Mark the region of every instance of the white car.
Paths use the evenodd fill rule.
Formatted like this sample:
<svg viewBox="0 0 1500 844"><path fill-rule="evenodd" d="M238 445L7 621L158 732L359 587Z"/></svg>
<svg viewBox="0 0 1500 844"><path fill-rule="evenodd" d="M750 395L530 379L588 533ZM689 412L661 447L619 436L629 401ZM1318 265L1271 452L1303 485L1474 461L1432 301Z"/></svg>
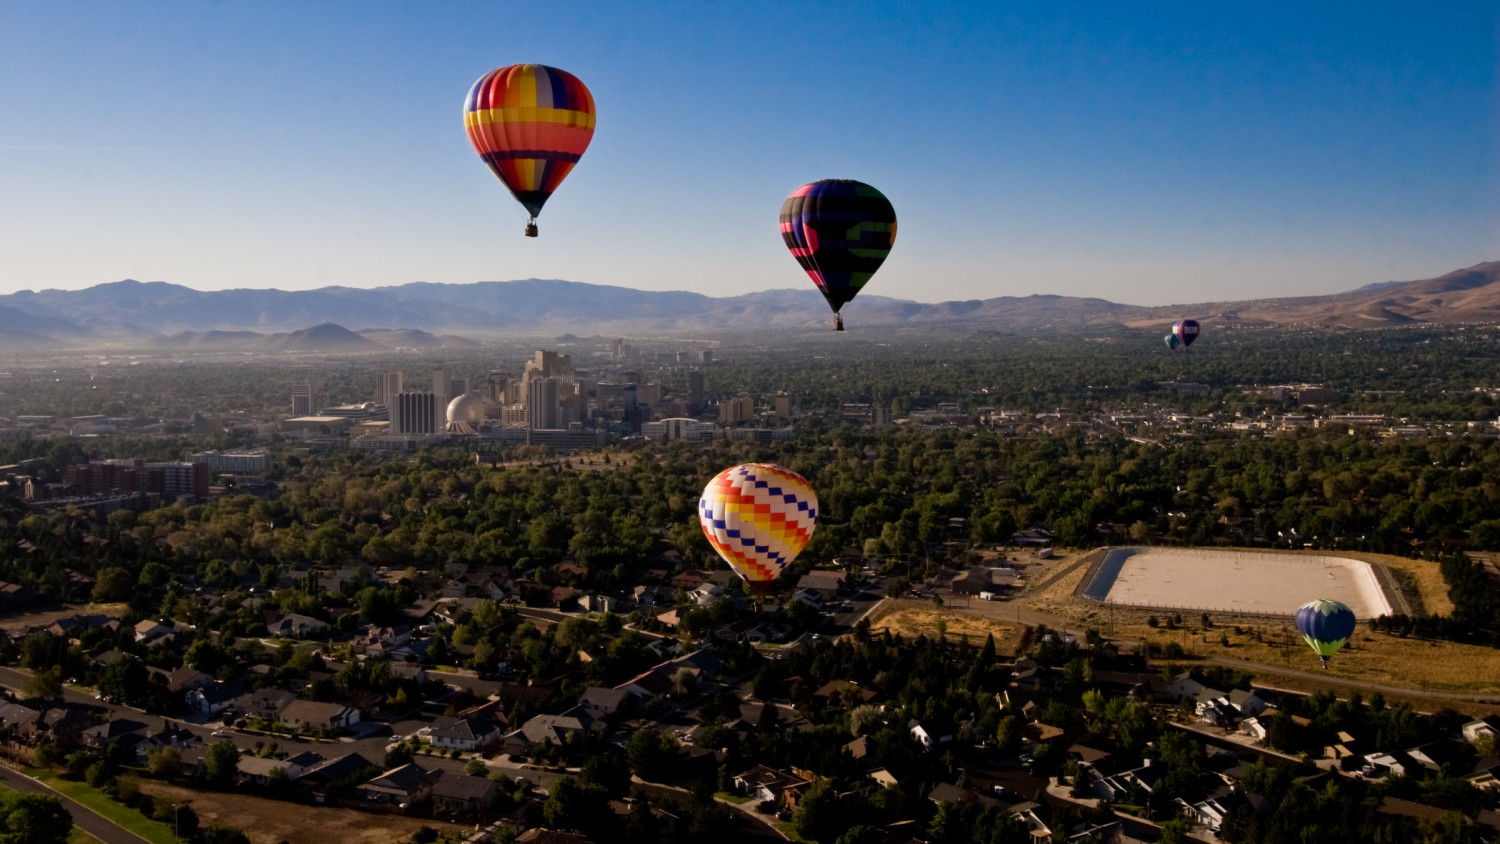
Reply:
<svg viewBox="0 0 1500 844"><path fill-rule="evenodd" d="M218 738L227 738L231 736L230 732L223 730L216 730L211 733L211 737Z"/></svg>

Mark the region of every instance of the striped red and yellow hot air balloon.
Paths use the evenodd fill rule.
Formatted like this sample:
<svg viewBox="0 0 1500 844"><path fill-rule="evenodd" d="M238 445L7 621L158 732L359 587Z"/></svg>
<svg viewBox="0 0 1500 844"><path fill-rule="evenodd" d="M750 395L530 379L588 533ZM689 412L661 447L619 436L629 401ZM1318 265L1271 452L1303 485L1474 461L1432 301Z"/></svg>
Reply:
<svg viewBox="0 0 1500 844"><path fill-rule="evenodd" d="M775 464L753 463L735 466L720 473L704 488L699 505L700 522L709 541L718 553L757 595L764 596L774 581L808 544L816 525L818 502L810 483L796 473Z"/></svg>
<svg viewBox="0 0 1500 844"><path fill-rule="evenodd" d="M498 69L481 77L470 90L464 108L464 120L469 139L485 163L529 213L526 235L536 237L535 219L544 204L577 163L589 145L595 129L595 105L591 94L581 81L563 70L536 64L519 64Z"/></svg>

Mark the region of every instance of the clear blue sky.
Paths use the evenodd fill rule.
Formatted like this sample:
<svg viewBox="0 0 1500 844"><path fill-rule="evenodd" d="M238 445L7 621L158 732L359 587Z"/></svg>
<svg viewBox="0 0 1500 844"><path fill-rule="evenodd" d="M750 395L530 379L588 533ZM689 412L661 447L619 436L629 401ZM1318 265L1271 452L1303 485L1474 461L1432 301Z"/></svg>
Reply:
<svg viewBox="0 0 1500 844"><path fill-rule="evenodd" d="M0 290L78 288L129 277L214 289L553 278L724 295L810 284L780 243L776 213L789 190L820 177L860 178L888 194L901 220L895 250L866 292L926 301L1059 292L1143 304L1332 292L1379 280L1422 278L1500 256L1496 7L1491 3L1203 4L689 2L677 4L583 2L6 2L0 20ZM525 214L475 156L462 130L461 102L474 79L497 66L521 62L549 63L580 76L597 99L598 127L590 150L541 215L541 238L521 237Z"/></svg>

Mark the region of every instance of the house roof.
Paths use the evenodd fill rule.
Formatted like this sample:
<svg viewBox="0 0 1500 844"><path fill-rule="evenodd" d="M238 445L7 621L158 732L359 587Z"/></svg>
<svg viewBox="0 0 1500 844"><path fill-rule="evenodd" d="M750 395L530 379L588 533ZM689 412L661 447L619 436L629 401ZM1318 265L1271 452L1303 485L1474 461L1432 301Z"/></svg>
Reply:
<svg viewBox="0 0 1500 844"><path fill-rule="evenodd" d="M328 723L345 712L350 707L335 703L296 699L287 704L283 709L280 717L284 720L304 723L315 722Z"/></svg>
<svg viewBox="0 0 1500 844"><path fill-rule="evenodd" d="M494 782L485 777L446 773L434 784L432 791L433 797L460 801L481 800L495 791L496 787Z"/></svg>
<svg viewBox="0 0 1500 844"><path fill-rule="evenodd" d="M373 762L357 753L351 753L325 761L309 769L303 778L316 778L331 781L340 781L369 768L377 767Z"/></svg>
<svg viewBox="0 0 1500 844"><path fill-rule="evenodd" d="M433 720L429 735L431 739L443 738L455 741L477 741L494 732L495 728L491 723L476 718L439 716Z"/></svg>
<svg viewBox="0 0 1500 844"><path fill-rule="evenodd" d="M389 789L403 792L409 795L415 793L432 782L432 776L418 765L413 762L391 769L368 781L365 785L374 787Z"/></svg>

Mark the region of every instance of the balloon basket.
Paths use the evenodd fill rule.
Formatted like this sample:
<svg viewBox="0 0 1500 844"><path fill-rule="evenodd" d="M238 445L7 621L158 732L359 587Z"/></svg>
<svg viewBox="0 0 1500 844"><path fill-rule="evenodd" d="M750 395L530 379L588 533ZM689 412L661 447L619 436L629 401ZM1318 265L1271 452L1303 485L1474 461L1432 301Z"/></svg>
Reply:
<svg viewBox="0 0 1500 844"><path fill-rule="evenodd" d="M845 330L842 320L841 314L836 314L836 317L834 326L834 330L841 332Z"/></svg>
<svg viewBox="0 0 1500 844"><path fill-rule="evenodd" d="M538 226L534 220L529 220L524 231L526 237L538 237Z"/></svg>

